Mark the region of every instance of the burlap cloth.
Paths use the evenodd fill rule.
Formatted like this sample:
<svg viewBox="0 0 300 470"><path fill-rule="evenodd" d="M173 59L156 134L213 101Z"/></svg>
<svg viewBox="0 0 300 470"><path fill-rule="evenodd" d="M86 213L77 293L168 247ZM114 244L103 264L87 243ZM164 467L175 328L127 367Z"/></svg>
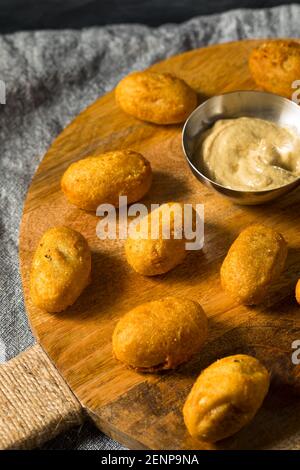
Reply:
<svg viewBox="0 0 300 470"><path fill-rule="evenodd" d="M6 83L6 105L0 105L0 196L1 203L0 228L0 293L0 361L9 360L34 342L25 316L18 265L18 231L24 197L34 171L53 138L84 108L99 96L112 89L122 76L135 69L141 69L168 56L209 44L246 38L283 36L288 37L299 37L300 6L292 5L265 10L238 10L219 15L195 18L180 25L165 25L155 29L140 25L109 26L75 31L52 31L17 33L0 37L0 79ZM44 447L67 449L115 449L121 446L107 438L91 425L87 424L55 439Z"/></svg>

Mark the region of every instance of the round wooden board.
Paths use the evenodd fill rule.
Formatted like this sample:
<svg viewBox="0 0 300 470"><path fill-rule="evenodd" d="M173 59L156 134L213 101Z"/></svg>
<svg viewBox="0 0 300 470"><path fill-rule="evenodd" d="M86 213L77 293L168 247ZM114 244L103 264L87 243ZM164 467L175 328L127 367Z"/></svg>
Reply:
<svg viewBox="0 0 300 470"><path fill-rule="evenodd" d="M223 448L300 448L298 436L300 411L298 367L293 366L291 342L300 338L299 308L294 299L294 288L300 267L299 190L272 204L254 207L239 207L203 186L193 177L184 159L181 144L181 126L158 126L142 122L125 115L115 103L113 93L109 93L84 110L53 142L34 177L25 203L20 236L20 253L22 280L27 311L34 334L99 428L125 445L134 448L169 449L197 449L213 447L190 439L182 420L182 406L194 380L204 366L223 356L236 353L250 353L261 359L272 372L272 386L264 405L252 423L235 436L217 446ZM191 252L184 263L166 275L145 279L131 270L124 257L122 241L101 241L96 236L97 217L76 208L68 203L60 190L60 178L69 164L88 155L129 147L142 153L150 160L154 171L153 186L144 201L147 205L172 200L205 204L205 244L202 252ZM135 305L167 295L187 296L200 302L209 316L210 324L209 339L201 355L174 372L161 375L142 375L126 369L112 357L111 335L119 317ZM63 313L55 315L39 310L32 305L28 291L30 267L33 253L40 237L46 229L55 225L67 225L81 232L88 240L93 253L93 269L92 282L73 306ZM220 265L232 241L243 228L254 222L266 223L282 232L290 245L286 272L259 308L248 308L237 304L222 291L219 280ZM173 73L187 81L199 94L200 101L210 96L229 91L255 88L247 66L249 52L261 41L243 41L194 50L154 65L153 70Z"/></svg>

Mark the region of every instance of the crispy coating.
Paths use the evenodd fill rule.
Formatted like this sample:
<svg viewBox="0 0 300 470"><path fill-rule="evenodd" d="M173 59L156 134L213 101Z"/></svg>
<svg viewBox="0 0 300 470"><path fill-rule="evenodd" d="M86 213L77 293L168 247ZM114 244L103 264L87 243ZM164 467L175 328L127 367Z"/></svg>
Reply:
<svg viewBox="0 0 300 470"><path fill-rule="evenodd" d="M135 236L130 234L125 243L125 253L127 261L134 270L139 273L146 276L152 276L165 273L172 269L183 261L186 255L186 240L182 230L183 210L183 205L179 203L167 203L162 205L143 218L137 226L137 230ZM170 227L170 232L165 232L165 227ZM151 228L153 228L153 232L151 234Z"/></svg>
<svg viewBox="0 0 300 470"><path fill-rule="evenodd" d="M99 205L104 203L108 203L118 207L119 203L119 196L127 196L128 200L128 204L136 201L140 199L147 193L150 188L152 180L152 172L150 164L141 154L131 150L121 150L104 153L98 156L88 157L71 164L62 177L61 186L63 191L70 202L82 209L87 210L96 210Z"/></svg>
<svg viewBox="0 0 300 470"><path fill-rule="evenodd" d="M257 85L267 91L284 96L291 99L293 91L292 84L295 80L299 80L300 74L300 43L292 40L283 40L279 39L265 42L260 46L253 50L249 59L249 67L252 75Z"/></svg>
<svg viewBox="0 0 300 470"><path fill-rule="evenodd" d="M113 333L113 349L115 357L129 367L144 372L153 372L175 368L180 364L189 360L191 356L200 351L207 336L207 318L202 308L198 303L188 299L173 297L167 297L160 300L142 304L125 314L119 321Z"/></svg>
<svg viewBox="0 0 300 470"><path fill-rule="evenodd" d="M263 299L269 285L278 278L283 270L287 254L287 245L282 235L271 228L263 225L253 225L242 231L230 248L221 268L221 282L224 289L231 294L241 302L247 305L251 305L259 303Z"/></svg>
<svg viewBox="0 0 300 470"><path fill-rule="evenodd" d="M201 373L188 396L183 409L184 420L190 434L196 438L211 442L215 442L230 436L238 431L244 426L250 422L260 407L268 391L269 385L269 374L265 367L255 358L247 355L235 355L224 358L213 363Z"/></svg>
<svg viewBox="0 0 300 470"><path fill-rule="evenodd" d="M64 310L75 302L83 290L90 283L91 263L91 254L87 243L84 237L79 233L67 227L62 226L51 228L44 233L40 241L33 258L30 281L30 293L32 301L36 306L49 312L59 312Z"/></svg>
<svg viewBox="0 0 300 470"><path fill-rule="evenodd" d="M299 279L296 285L296 292L295 290L296 298L297 301L300 305L300 279Z"/></svg>
<svg viewBox="0 0 300 470"><path fill-rule="evenodd" d="M197 94L184 81L167 73L158 73L145 71L132 73L120 81L116 88L115 93L116 101L126 113L142 120L158 124L172 124L184 122L197 105Z"/></svg>

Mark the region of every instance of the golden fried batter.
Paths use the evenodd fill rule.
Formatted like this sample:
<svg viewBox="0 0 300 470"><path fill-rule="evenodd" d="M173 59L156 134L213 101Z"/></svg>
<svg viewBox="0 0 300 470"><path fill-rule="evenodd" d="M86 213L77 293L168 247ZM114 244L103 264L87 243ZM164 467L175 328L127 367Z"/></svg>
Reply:
<svg viewBox="0 0 300 470"><path fill-rule="evenodd" d="M296 299L299 304L300 304L300 279L299 279L296 286Z"/></svg>
<svg viewBox="0 0 300 470"><path fill-rule="evenodd" d="M215 442L230 436L238 431L244 426L250 422L260 407L268 391L269 385L269 375L267 370L258 360L253 357L242 354L226 357L213 363L202 372L195 383L185 403L183 410L184 420L189 432L193 437L210 442Z"/></svg>
<svg viewBox="0 0 300 470"><path fill-rule="evenodd" d="M82 209L89 210L96 210L99 205L104 203L108 203L118 207L119 201L119 196L127 196L128 200L128 204L136 201L142 198L148 191L151 185L152 179L152 172L150 164L141 154L131 150L121 150L106 153L96 156L88 157L71 164L62 177L61 186L63 191L70 202Z"/></svg>
<svg viewBox="0 0 300 470"><path fill-rule="evenodd" d="M185 249L186 240L182 231L182 226L181 221L185 221L183 214L183 205L180 203L167 203L154 210L147 216L141 219L137 227L138 231L135 236L129 236L126 241L125 246L125 253L127 261L135 271L146 276L151 276L165 273L172 269L183 261L186 255L186 247ZM170 221L170 237L167 239L168 231L164 237L164 229L168 224ZM175 233L181 233L181 238L175 238ZM152 227L154 227L153 233L150 232ZM155 238L156 233L159 235ZM192 217L195 215L193 211Z"/></svg>
<svg viewBox="0 0 300 470"><path fill-rule="evenodd" d="M251 73L257 85L267 91L284 96L291 99L294 89L291 87L293 82L300 79L300 43L292 40L278 40L269 40L253 50L249 59L249 65Z"/></svg>
<svg viewBox="0 0 300 470"><path fill-rule="evenodd" d="M84 237L79 233L67 227L54 227L46 231L42 237L33 258L30 281L30 293L32 301L36 306L49 312L59 312L64 310L75 302L83 290L90 283L91 263L91 254L87 243Z"/></svg>
<svg viewBox="0 0 300 470"><path fill-rule="evenodd" d="M113 350L116 358L130 367L143 372L154 372L167 369L172 369L189 360L191 356L200 351L207 336L207 318L199 303L187 299L174 297L168 297L160 300L142 304L125 314L119 321L113 333Z"/></svg>
<svg viewBox="0 0 300 470"><path fill-rule="evenodd" d="M197 105L197 94L184 81L167 73L158 73L146 71L132 73L120 81L116 88L115 93L117 102L126 113L142 120L152 122L158 124L172 124L184 122Z"/></svg>
<svg viewBox="0 0 300 470"><path fill-rule="evenodd" d="M221 268L221 282L224 289L231 294L241 302L250 305L259 303L263 298L269 285L278 278L284 267L287 254L287 245L282 235L271 228L263 225L253 225L242 231L230 248Z"/></svg>

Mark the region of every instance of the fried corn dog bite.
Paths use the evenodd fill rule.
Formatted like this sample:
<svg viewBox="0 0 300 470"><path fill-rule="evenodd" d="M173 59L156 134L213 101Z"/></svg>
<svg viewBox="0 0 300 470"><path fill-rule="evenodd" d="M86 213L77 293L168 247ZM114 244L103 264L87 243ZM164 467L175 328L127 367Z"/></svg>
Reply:
<svg viewBox="0 0 300 470"><path fill-rule="evenodd" d="M254 225L243 230L231 246L225 259L221 267L221 283L223 288L240 302L247 305L253 305L261 302L268 289L269 285L279 277L283 270L287 254L287 245L282 235L271 228L263 225Z"/></svg>
<svg viewBox="0 0 300 470"><path fill-rule="evenodd" d="M116 101L125 113L142 120L158 124L174 124L184 122L197 105L197 94L182 80L168 73L160 73L145 71L141 72L135 72L122 79L117 86L115 92Z"/></svg>
<svg viewBox="0 0 300 470"><path fill-rule="evenodd" d="M168 297L163 299L142 304L130 311L121 318L115 328L113 335L113 351L116 358L129 367L141 372L155 372L172 369L189 360L192 356L200 351L207 337L207 318L201 306L197 302L184 298Z"/></svg>
<svg viewBox="0 0 300 470"><path fill-rule="evenodd" d="M51 312L60 312L64 310L75 302L90 281L91 269L91 254L87 243L84 237L76 231L70 228L62 226L51 228L44 233L39 243L33 258L30 280L30 294L32 302L39 308Z"/></svg>
<svg viewBox="0 0 300 470"><path fill-rule="evenodd" d="M260 407L268 391L270 378L268 371L256 358L243 354L226 357L213 363L202 372L194 384L190 393L184 405L183 411L184 421L189 432L194 438L210 442L216 442L232 435L250 422Z"/></svg>
<svg viewBox="0 0 300 470"><path fill-rule="evenodd" d="M147 193L150 188L152 181L152 172L150 163L140 154L131 150L121 150L109 152L95 156L88 157L71 164L64 174L61 181L61 188L69 202L84 210L91 211L96 210L99 205L107 203L119 207L119 196L127 196L127 200L128 204L139 200Z"/></svg>
<svg viewBox="0 0 300 470"><path fill-rule="evenodd" d="M296 285L296 292L295 290L296 298L297 301L300 305L300 279L299 279Z"/></svg>
<svg viewBox="0 0 300 470"><path fill-rule="evenodd" d="M183 205L180 203L167 203L162 205L140 220L136 232L128 237L125 243L125 253L127 261L132 268L137 272L145 276L152 276L162 274L168 272L179 264L185 259L186 253L186 239L183 232L183 223L187 223L183 216ZM193 210L189 223L193 226L195 219L195 211ZM167 226L171 227L165 236Z"/></svg>
<svg viewBox="0 0 300 470"><path fill-rule="evenodd" d="M276 40L267 41L253 50L249 59L249 66L252 76L259 87L265 90L285 97L291 99L294 91L292 85L294 81L299 80L300 74L300 43L293 40L285 40L280 39Z"/></svg>

